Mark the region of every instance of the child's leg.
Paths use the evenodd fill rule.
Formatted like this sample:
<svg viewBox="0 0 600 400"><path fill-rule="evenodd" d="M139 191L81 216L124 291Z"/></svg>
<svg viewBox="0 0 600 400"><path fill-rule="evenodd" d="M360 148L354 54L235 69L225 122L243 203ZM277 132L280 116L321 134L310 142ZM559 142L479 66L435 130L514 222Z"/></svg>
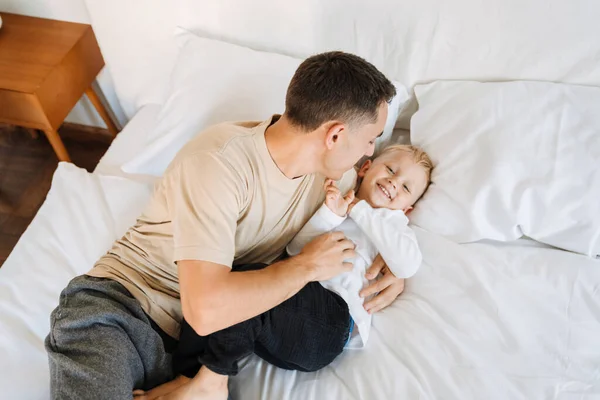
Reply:
<svg viewBox="0 0 600 400"><path fill-rule="evenodd" d="M175 376L183 375L189 378L194 378L202 365L206 365L210 370L222 375L235 375L239 372L237 362L244 357L253 353L255 341L262 330L264 317L268 312L206 336L199 336L185 320L182 321L179 343L173 355L173 368ZM249 264L234 267L234 272L254 270L265 268L266 264Z"/></svg>
<svg viewBox="0 0 600 400"><path fill-rule="evenodd" d="M253 351L253 342L256 335L256 331L260 329L260 316L251 319L208 336L199 336L185 320L182 321L179 342L174 353L172 362L175 379L146 392L140 391L134 392L134 400L171 399L184 399L191 398L205 399L200 394L191 392L201 392L207 386L219 386L219 377L214 371L218 371L220 376L236 375L238 370L237 361ZM267 264L248 264L234 267L233 271L245 271L263 269ZM204 363L208 363L213 371L202 368L201 358ZM226 346L227 352L218 351L221 346ZM209 352L209 346L213 347Z"/></svg>
<svg viewBox="0 0 600 400"><path fill-rule="evenodd" d="M187 323L183 325L179 347L174 357L175 372L191 376L202 365L195 377L166 398L174 400L197 399L226 399L228 375L235 375L238 371L238 361L253 351L268 362L281 368L305 371L315 371L331 363L341 352L349 337L351 321L347 305L338 295L325 289L318 283L310 283L297 294L283 303L257 317L204 337L197 335Z"/></svg>
<svg viewBox="0 0 600 400"><path fill-rule="evenodd" d="M262 327L262 316L258 316L207 336L199 336L187 322L183 319L180 335L180 341L173 355L173 372L177 379L157 387L139 397L142 400L162 399L166 400L203 399L227 399L227 384L228 376L238 374L238 361L254 351L254 343Z"/></svg>
<svg viewBox="0 0 600 400"><path fill-rule="evenodd" d="M281 368L305 371L315 371L331 363L342 351L349 337L351 321L348 307L344 300L336 294L324 288L317 281L307 285L291 298L270 310L258 316L207 336L200 336L183 320L179 346L173 355L174 373L193 378L202 365L221 375L235 375L239 372L238 361L253 352L270 363Z"/></svg>
<svg viewBox="0 0 600 400"><path fill-rule="evenodd" d="M329 364L341 353L350 333L350 317L347 305L338 295L323 288L319 283L314 282L308 284L294 296L272 309L258 316L207 336L200 336L183 320L179 345L173 356L174 373L194 378L172 393L174 399L199 398L211 398L191 393L206 393L210 387L218 387L217 383L227 382L227 376L238 374L238 361L253 352L272 364L281 368L305 371L315 371ZM264 266L251 266L237 267L244 270L257 269Z"/></svg>
<svg viewBox="0 0 600 400"><path fill-rule="evenodd" d="M255 343L254 353L268 362L281 368L308 372L318 370L330 364L342 351L349 338L350 333L351 319L347 304L340 296L324 288L317 282L312 282L307 285L297 294L266 313L263 318L263 326L260 334Z"/></svg>

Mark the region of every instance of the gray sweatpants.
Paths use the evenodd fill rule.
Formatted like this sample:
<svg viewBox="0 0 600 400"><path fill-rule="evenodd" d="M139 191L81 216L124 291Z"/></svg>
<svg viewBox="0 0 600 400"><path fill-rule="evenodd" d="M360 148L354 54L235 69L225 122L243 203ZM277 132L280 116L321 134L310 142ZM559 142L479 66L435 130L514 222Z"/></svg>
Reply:
<svg viewBox="0 0 600 400"><path fill-rule="evenodd" d="M146 390L172 379L171 355L166 351L163 339L140 305L123 286L112 280L89 277L84 275L73 279L61 294L59 304L51 316L51 328L45 344L49 357L51 398L63 400L105 399L110 400L132 399L132 391L137 388Z"/></svg>

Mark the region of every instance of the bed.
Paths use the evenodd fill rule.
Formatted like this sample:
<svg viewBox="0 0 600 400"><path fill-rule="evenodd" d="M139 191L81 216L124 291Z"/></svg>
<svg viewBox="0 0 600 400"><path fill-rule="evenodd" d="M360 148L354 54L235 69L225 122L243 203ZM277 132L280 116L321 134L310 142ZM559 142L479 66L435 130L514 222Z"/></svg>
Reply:
<svg viewBox="0 0 600 400"><path fill-rule="evenodd" d="M385 399L391 398L432 399L592 399L600 396L600 305L597 299L600 285L600 269L597 261L525 239L507 243L489 242L460 245L417 228L417 234L425 259L419 274L408 282L405 293L389 308L374 318L373 336L367 351L347 351L331 365L316 373L310 374L279 370L253 356L244 360L241 373L231 381L232 398L255 399ZM93 174L62 162L56 173L47 200L0 271L0 311L2 327L0 350L2 399L47 399L49 378L43 340L49 328L48 315L57 303L57 295L73 276L85 272L106 247L132 223L151 192L152 183L99 173L115 167L124 148L119 146L133 143L135 134L151 126L156 107L141 108Z"/></svg>
<svg viewBox="0 0 600 400"><path fill-rule="evenodd" d="M349 2L342 12L335 0L323 6L309 0L290 10L276 1L262 0L250 5L233 0L203 4L182 0L170 8L157 1L87 0L87 7L122 104L130 120L92 174L66 163L59 164L47 199L0 271L0 397L8 399L49 399L48 370L43 340L49 329L49 313L58 303L58 294L71 278L85 271L135 219L151 195L156 170L143 168L168 162L158 159L157 148L174 152L203 119L203 125L212 121L204 114L216 97L207 91L193 124L176 116L179 102L197 101L176 86L186 87L186 81L178 81L177 68L182 68L180 49L191 44L172 32L175 25L185 29L184 36L201 35L204 52L216 39L286 56L268 60L288 66L291 60L336 45L367 57L408 89L411 99L399 110L394 138L407 139L406 132L418 102L421 114L454 115L453 110L425 107L426 92L435 86L414 87L419 83L453 79L479 81L541 80L600 87L600 37L593 14L600 9L592 0L561 1L492 2L456 1L453 9L444 2L432 1L418 7L403 1L380 1L367 9L359 2ZM429 228L414 227L424 256L424 264L397 302L375 317L370 344L366 351L347 351L326 369L310 374L279 370L253 356L244 360L241 372L229 384L234 399L264 400L321 399L600 399L600 261L575 249L566 250L530 238L508 234L461 244ZM498 40L494 32L510 20L514 29L497 46L480 47L487 40ZM587 111L581 119L553 121L550 125L578 126L597 122ZM342 14L340 32L319 25L337 10ZM417 117L412 119L413 140L427 141L416 134L433 128ZM207 65L193 81L214 80L215 65ZM299 35L294 27L300 20L312 27L310 38ZM561 21L562 33L550 34L556 21ZM247 111L227 108L233 119ZM549 113L545 107L530 112L532 116ZM268 28L261 28L276 15L281 17ZM227 48L228 58L238 54L239 49ZM569 98L570 91L558 93L555 99ZM530 237L540 234L532 224ZM263 110L251 110L261 118ZM535 18L543 11L544 21ZM127 27L118 33L114 26Z"/></svg>

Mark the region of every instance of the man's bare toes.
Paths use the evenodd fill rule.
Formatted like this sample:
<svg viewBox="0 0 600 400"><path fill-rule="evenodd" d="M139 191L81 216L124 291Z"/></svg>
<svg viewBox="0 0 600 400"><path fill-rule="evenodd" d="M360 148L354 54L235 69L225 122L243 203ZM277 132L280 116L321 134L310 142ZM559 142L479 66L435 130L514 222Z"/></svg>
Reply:
<svg viewBox="0 0 600 400"><path fill-rule="evenodd" d="M145 391L141 390L137 389L139 390L134 390L133 393L134 400L147 400L148 398Z"/></svg>

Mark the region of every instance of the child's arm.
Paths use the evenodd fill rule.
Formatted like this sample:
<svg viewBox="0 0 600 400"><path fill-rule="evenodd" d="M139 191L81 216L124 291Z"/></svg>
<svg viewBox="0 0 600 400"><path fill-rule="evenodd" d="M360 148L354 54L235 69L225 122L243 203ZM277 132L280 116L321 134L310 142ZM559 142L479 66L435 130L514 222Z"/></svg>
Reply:
<svg viewBox="0 0 600 400"><path fill-rule="evenodd" d="M334 229L342 223L347 217L340 217L330 210L325 203L324 203L304 226L287 246L287 251L290 256L294 256L300 253L304 246L317 237Z"/></svg>
<svg viewBox="0 0 600 400"><path fill-rule="evenodd" d="M307 244L319 235L329 232L341 224L346 218L346 211L349 205L354 198L353 192L349 192L346 196L342 196L339 190L336 186L333 180L328 179L325 183L326 198L324 203L304 226L300 231L288 245L287 248L288 255L293 256L299 254L306 244Z"/></svg>
<svg viewBox="0 0 600 400"><path fill-rule="evenodd" d="M351 210L349 215L374 244L386 263L391 272L398 278L408 278L415 274L421 263L422 257L414 232L408 226L408 219L402 211L380 208L374 209L365 201L359 201Z"/></svg>

